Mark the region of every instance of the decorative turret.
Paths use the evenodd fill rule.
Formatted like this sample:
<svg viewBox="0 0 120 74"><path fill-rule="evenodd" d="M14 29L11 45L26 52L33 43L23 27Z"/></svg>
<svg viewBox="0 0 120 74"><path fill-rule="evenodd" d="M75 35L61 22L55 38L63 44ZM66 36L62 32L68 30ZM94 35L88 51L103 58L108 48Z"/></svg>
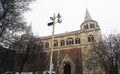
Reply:
<svg viewBox="0 0 120 74"><path fill-rule="evenodd" d="M31 35L33 35L32 28L31 24L27 27L26 34Z"/></svg>
<svg viewBox="0 0 120 74"><path fill-rule="evenodd" d="M25 43L29 43L27 42L31 41L29 40L33 38L33 34L32 29L31 23L28 27L27 25L26 32L26 33L21 36L21 41Z"/></svg>
<svg viewBox="0 0 120 74"><path fill-rule="evenodd" d="M83 31L86 31L91 30L100 29L97 22L91 18L91 17L87 9L86 10L85 17L83 22L80 27L81 27L82 32Z"/></svg>

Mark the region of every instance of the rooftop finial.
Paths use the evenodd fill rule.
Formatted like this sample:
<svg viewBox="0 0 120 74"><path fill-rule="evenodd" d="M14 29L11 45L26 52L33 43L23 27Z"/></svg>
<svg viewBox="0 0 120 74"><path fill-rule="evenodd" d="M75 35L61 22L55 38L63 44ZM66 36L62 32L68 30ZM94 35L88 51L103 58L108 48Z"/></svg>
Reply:
<svg viewBox="0 0 120 74"><path fill-rule="evenodd" d="M87 9L86 7L86 9L85 17L84 21L91 20L92 20L92 19Z"/></svg>

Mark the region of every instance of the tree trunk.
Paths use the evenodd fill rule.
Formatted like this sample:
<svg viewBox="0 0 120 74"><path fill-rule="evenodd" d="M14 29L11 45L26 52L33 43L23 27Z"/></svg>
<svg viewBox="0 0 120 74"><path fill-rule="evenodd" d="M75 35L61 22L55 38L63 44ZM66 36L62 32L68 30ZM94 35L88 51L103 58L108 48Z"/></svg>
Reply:
<svg viewBox="0 0 120 74"><path fill-rule="evenodd" d="M118 67L117 61L114 68L114 74L119 74Z"/></svg>

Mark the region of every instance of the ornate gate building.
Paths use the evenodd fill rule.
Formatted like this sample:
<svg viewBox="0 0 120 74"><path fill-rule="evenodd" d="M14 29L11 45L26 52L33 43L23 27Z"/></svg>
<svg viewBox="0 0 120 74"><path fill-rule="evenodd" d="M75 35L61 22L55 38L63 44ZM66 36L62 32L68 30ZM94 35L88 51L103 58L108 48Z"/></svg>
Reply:
<svg viewBox="0 0 120 74"><path fill-rule="evenodd" d="M90 15L87 9L86 10L85 17L83 22L80 26L80 30L69 32L64 33L60 34L56 34L54 38L54 44L53 59L54 71L58 73L56 74L87 74L87 70L85 66L84 59L85 61L85 57L84 57L87 52L87 49L88 51L91 47L91 44L95 41L97 41L102 38L101 33L101 31L97 21L93 20ZM47 36L43 37L40 37L40 46L44 48L45 52L50 53L51 49L52 36ZM30 34L32 34L31 31ZM93 74L92 71L91 74Z"/></svg>
<svg viewBox="0 0 120 74"><path fill-rule="evenodd" d="M64 33L60 34L56 34L54 40L54 50L53 54L54 52L53 58L54 70L58 72L60 74L81 74L85 73L86 74L85 70L86 70L84 66L85 65L84 62L83 53L84 55L87 51L86 50L90 49L91 45L92 42L94 41L98 41L101 37L101 31L99 26L97 22L98 21L93 20L90 15L87 9L86 10L85 17L83 22L80 26L80 30L69 32ZM49 52L51 49L51 43L52 39L51 38L53 37L49 36L44 36L46 37L40 37L41 40L42 38L42 42L40 42L40 45L43 46L44 50L49 53Z"/></svg>

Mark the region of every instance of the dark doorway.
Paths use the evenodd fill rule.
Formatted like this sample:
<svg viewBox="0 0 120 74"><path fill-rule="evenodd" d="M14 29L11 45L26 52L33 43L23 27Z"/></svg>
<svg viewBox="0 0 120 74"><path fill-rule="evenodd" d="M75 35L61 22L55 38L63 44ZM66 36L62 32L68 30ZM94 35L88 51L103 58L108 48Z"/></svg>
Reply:
<svg viewBox="0 0 120 74"><path fill-rule="evenodd" d="M64 73L62 74L71 74L71 68L70 64L64 64Z"/></svg>

